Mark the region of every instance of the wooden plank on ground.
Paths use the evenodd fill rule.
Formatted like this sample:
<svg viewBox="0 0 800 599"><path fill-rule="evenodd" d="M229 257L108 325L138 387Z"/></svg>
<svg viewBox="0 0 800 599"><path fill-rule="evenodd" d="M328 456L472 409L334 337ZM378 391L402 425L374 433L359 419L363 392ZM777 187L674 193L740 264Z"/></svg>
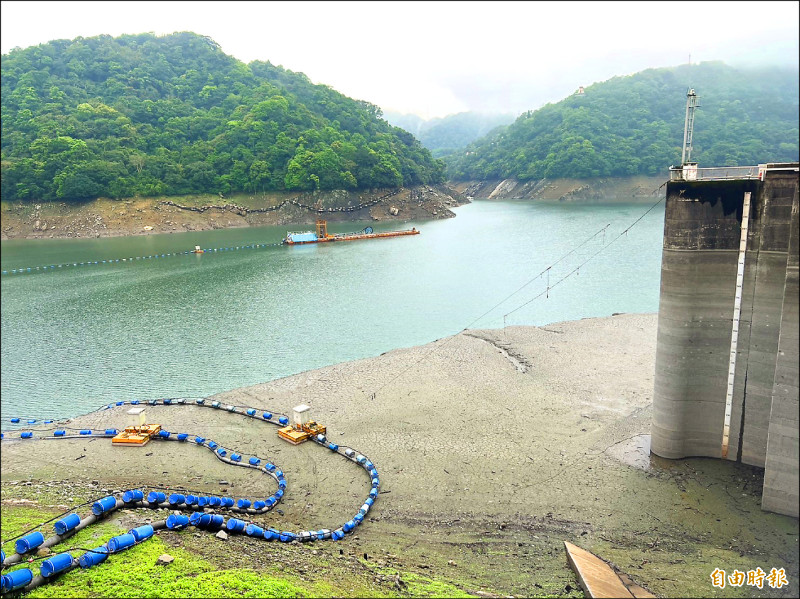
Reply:
<svg viewBox="0 0 800 599"><path fill-rule="evenodd" d="M597 556L566 541L565 546L569 563L576 573L579 583L587 595L592 598L609 598L634 599L634 596L623 583L611 567Z"/></svg>

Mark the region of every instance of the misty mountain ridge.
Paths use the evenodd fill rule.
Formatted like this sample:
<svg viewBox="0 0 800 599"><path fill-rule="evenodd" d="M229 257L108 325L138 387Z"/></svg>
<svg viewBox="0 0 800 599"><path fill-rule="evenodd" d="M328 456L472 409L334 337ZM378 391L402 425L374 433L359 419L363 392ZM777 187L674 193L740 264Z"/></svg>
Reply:
<svg viewBox="0 0 800 599"><path fill-rule="evenodd" d="M406 130L419 139L422 144L432 152L433 156L439 158L453 153L465 147L471 142L487 134L499 126L507 125L514 121L517 115L513 113L493 113L463 112L442 117L438 117L426 120L415 114L404 114L393 112L385 112L383 118L393 125Z"/></svg>

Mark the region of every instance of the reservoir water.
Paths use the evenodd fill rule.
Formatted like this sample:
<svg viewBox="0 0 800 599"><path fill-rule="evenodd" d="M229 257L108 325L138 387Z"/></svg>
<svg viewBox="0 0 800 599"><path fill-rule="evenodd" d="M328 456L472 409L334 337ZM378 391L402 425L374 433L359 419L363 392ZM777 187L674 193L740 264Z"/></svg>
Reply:
<svg viewBox="0 0 800 599"><path fill-rule="evenodd" d="M534 325L621 313L657 312L664 211L661 204L621 237L617 237L649 208L641 204L575 205L480 200L456 209L457 219L403 223L346 223L328 227L333 232L356 231L369 224L377 231L417 226L420 236L290 247L282 246L167 257L3 276L0 338L3 428L11 417L57 419L81 414L113 401L165 397L195 397L262 382L335 363L374 356L392 349L423 344L468 328L497 328L506 325ZM185 251L195 247L226 247L279 242L288 227L266 227L89 240L2 241L2 270ZM540 277L535 276L571 251L565 258ZM518 293L497 307L499 302L522 287Z"/></svg>

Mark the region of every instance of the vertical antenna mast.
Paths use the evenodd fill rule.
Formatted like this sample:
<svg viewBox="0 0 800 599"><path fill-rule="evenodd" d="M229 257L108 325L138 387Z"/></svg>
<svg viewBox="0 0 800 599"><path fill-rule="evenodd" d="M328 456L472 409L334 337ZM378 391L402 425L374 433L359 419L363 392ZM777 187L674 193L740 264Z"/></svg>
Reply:
<svg viewBox="0 0 800 599"><path fill-rule="evenodd" d="M687 93L687 98L685 124L683 148L682 153L682 166L691 160L692 142L695 109L699 107L699 99L694 89L690 89Z"/></svg>

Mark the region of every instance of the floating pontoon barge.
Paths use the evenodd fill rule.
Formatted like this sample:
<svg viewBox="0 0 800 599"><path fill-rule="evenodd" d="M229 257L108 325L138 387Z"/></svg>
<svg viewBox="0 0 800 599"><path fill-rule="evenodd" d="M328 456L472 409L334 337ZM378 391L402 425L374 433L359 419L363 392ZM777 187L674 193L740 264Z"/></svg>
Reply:
<svg viewBox="0 0 800 599"><path fill-rule="evenodd" d="M377 233L373 231L372 227L367 227L360 232L339 234L332 235L327 232L327 221L323 220L317 220L316 225L316 232L312 231L300 232L288 232L286 237L282 240L282 245L296 245L316 243L346 241L392 237L411 235L416 235L420 233L415 227L410 230L392 231Z"/></svg>

